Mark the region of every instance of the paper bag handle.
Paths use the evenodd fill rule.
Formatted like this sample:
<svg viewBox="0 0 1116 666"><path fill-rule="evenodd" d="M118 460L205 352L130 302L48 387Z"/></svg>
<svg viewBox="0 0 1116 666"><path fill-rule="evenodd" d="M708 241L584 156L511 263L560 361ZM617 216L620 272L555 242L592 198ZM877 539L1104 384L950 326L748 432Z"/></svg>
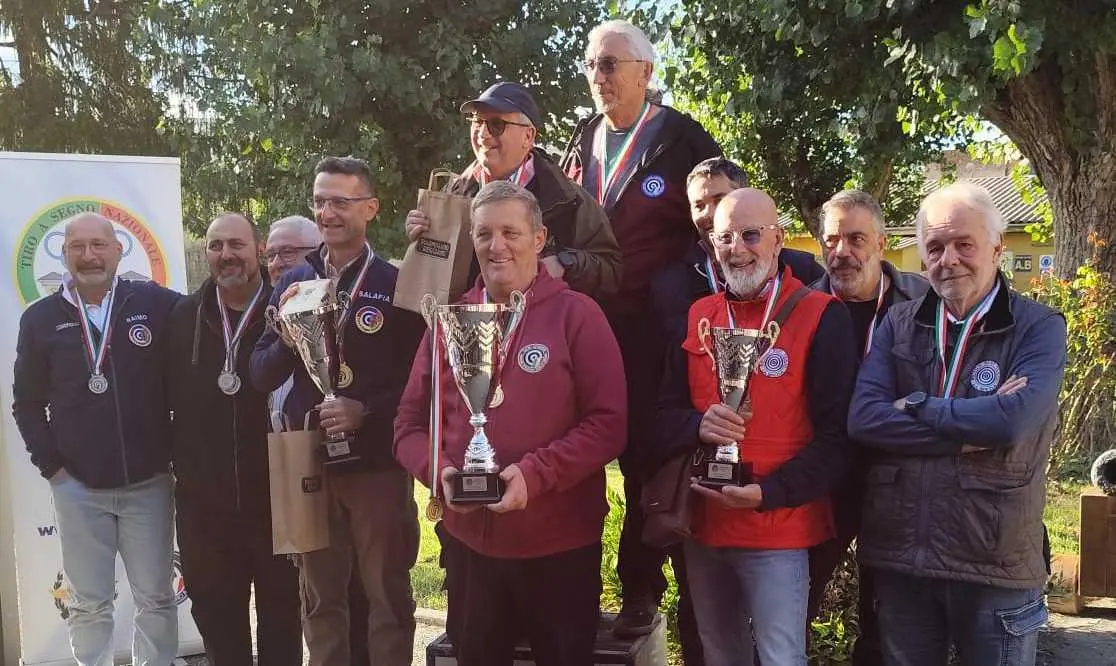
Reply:
<svg viewBox="0 0 1116 666"><path fill-rule="evenodd" d="M446 168L439 168L431 171L429 176L428 187L429 190L436 191L440 189L436 185L441 178L445 178L447 182L452 180L457 177L457 174Z"/></svg>

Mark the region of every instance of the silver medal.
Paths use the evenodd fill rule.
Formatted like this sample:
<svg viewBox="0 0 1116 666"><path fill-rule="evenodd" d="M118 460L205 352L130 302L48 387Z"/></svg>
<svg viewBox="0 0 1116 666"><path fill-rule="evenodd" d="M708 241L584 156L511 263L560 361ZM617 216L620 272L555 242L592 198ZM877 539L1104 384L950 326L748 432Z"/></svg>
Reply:
<svg viewBox="0 0 1116 666"><path fill-rule="evenodd" d="M109 386L108 381L103 374L96 373L91 376L88 382L88 387L91 392L95 394L103 394L108 390Z"/></svg>
<svg viewBox="0 0 1116 666"><path fill-rule="evenodd" d="M218 377L217 385L222 392L231 396L236 394L239 390L241 386L241 381L239 377L236 373L229 371L222 371Z"/></svg>

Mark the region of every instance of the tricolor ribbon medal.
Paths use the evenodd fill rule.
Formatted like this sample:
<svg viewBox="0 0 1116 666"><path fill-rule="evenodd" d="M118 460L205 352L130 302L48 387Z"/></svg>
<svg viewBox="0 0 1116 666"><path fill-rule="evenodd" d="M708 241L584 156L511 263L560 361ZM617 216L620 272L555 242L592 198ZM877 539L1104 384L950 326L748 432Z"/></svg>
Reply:
<svg viewBox="0 0 1116 666"><path fill-rule="evenodd" d="M886 292L884 282L884 277L881 275L878 288L878 295L876 309L868 328L865 345L862 351L862 358L867 358L872 346L875 329L879 320L880 315L883 310L883 306ZM831 287L830 291L833 296L839 299L835 291Z"/></svg>
<svg viewBox="0 0 1116 666"><path fill-rule="evenodd" d="M220 287L215 287L218 309L220 314L225 351L225 359L217 381L218 388L227 395L232 396L239 392L243 381L236 372L238 352L242 337L249 324L254 309L258 302L263 291L263 280L246 307L234 332L231 325L226 308L222 300Z"/></svg>
<svg viewBox="0 0 1116 666"><path fill-rule="evenodd" d="M89 390L96 395L104 394L109 389L109 383L102 370L108 351L112 328L113 314L112 310L116 289L115 283L105 298L103 307L104 317L103 333L99 339L94 334L94 328L86 307L77 288L72 288L68 282L64 282L65 288L75 303L79 311L84 350L90 367L91 374L87 384Z"/></svg>
<svg viewBox="0 0 1116 666"><path fill-rule="evenodd" d="M949 320L953 317L947 313L945 302L939 299L935 323L935 338L938 349L938 354L942 367L939 389L940 396L944 398L952 398L957 385L964 359L973 331L991 307L998 290L998 286L992 289L963 319L955 319L956 323L961 324L962 328L953 347L952 354L947 355Z"/></svg>
<svg viewBox="0 0 1116 666"><path fill-rule="evenodd" d="M774 378L782 376L786 371L789 364L789 358L784 351L773 347L774 338L762 337L757 341L759 356L757 363L757 369L765 375ZM771 284L760 330L767 332L774 308L780 296L782 286L781 275L777 275ZM725 302L729 329L737 328L729 299L726 294Z"/></svg>
<svg viewBox="0 0 1116 666"><path fill-rule="evenodd" d="M337 345L340 361L338 368L338 388L346 388L352 384L354 377L353 370L344 359L344 331L350 316L353 311L355 302L359 299L360 290L364 282L367 273L374 259L373 251L366 241L365 246L365 260L359 272L350 285L347 294L347 298L342 298L343 306L340 316L337 322Z"/></svg>
<svg viewBox="0 0 1116 666"><path fill-rule="evenodd" d="M633 157L635 148L638 144L638 138L643 132L651 115L652 107L648 102L644 102L641 112L636 122L628 131L627 135L616 154L610 160L607 154L607 128L605 122L601 122L594 140L594 156L598 164L598 177L595 195L601 206L606 206L607 199L617 184L618 177L622 174Z"/></svg>

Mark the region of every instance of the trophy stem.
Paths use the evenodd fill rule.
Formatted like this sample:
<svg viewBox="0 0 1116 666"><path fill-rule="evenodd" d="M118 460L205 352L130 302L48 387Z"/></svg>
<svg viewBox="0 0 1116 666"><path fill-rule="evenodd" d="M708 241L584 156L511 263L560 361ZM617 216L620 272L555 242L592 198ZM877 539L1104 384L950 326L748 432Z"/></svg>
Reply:
<svg viewBox="0 0 1116 666"><path fill-rule="evenodd" d="M497 473L499 469L495 455L495 451L491 445L484 430L484 426L487 422L486 416L482 413L471 415L469 421L470 425L474 427L474 434L465 450L465 459L462 471L466 473Z"/></svg>

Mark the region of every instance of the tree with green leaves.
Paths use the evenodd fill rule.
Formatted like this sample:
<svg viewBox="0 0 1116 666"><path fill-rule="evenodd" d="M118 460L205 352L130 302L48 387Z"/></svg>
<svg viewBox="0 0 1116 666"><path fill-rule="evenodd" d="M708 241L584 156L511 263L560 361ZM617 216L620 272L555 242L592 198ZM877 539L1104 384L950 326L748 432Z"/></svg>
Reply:
<svg viewBox="0 0 1116 666"><path fill-rule="evenodd" d="M947 140L957 141L967 136L971 127L945 106L924 102L904 87L901 73L881 68L867 69L862 65L869 57L886 58L887 48L867 41L856 31L841 31L818 43L795 44L775 33L758 8L765 0L746 0L727 3L710 0L684 0L667 19L671 25L671 51L677 54L665 71L669 87L683 105L701 118L729 154L748 165L758 184L771 192L785 210L796 212L811 233L819 236L821 205L836 192L851 186L868 191L883 203L890 221L903 224L913 216L922 184L922 164L939 155ZM914 107L928 120L912 134L900 119L900 109Z"/></svg>
<svg viewBox="0 0 1116 666"><path fill-rule="evenodd" d="M589 103L587 89L576 68L589 28L602 18L603 3L595 0L494 0L484 3L435 1L337 0L328 3L311 0L194 0L179 3L185 33L196 35L195 51L183 60L182 81L186 98L199 105L197 113L184 111L168 125L182 142L185 175L196 185L195 197L187 203L193 229L222 207L245 208L263 221L305 211L314 163L324 154L351 154L369 159L377 173L382 212L373 232L379 250L398 257L404 248L401 215L414 205L417 188L425 186L430 170L444 165L460 171L471 159L466 126L457 108L499 78L518 80L531 88L548 122L540 140L554 146L575 120L570 110Z"/></svg>
<svg viewBox="0 0 1116 666"><path fill-rule="evenodd" d="M835 83L868 84L864 92L898 102L898 116L909 136L934 135L940 126L941 109L978 113L1001 129L1029 160L1049 197L1054 217L1057 272L1069 277L1095 253L1099 270L1112 274L1116 268L1116 4L1111 0L766 0L733 0L719 3L719 12L732 17L744 14L760 31L740 38L773 40L793 47L833 72Z"/></svg>
<svg viewBox="0 0 1116 666"><path fill-rule="evenodd" d="M0 150L167 155L171 147L155 128L166 104L156 80L165 55L163 48L164 27L153 13L157 0L3 0L0 4L0 45L15 55L13 59L0 60Z"/></svg>

